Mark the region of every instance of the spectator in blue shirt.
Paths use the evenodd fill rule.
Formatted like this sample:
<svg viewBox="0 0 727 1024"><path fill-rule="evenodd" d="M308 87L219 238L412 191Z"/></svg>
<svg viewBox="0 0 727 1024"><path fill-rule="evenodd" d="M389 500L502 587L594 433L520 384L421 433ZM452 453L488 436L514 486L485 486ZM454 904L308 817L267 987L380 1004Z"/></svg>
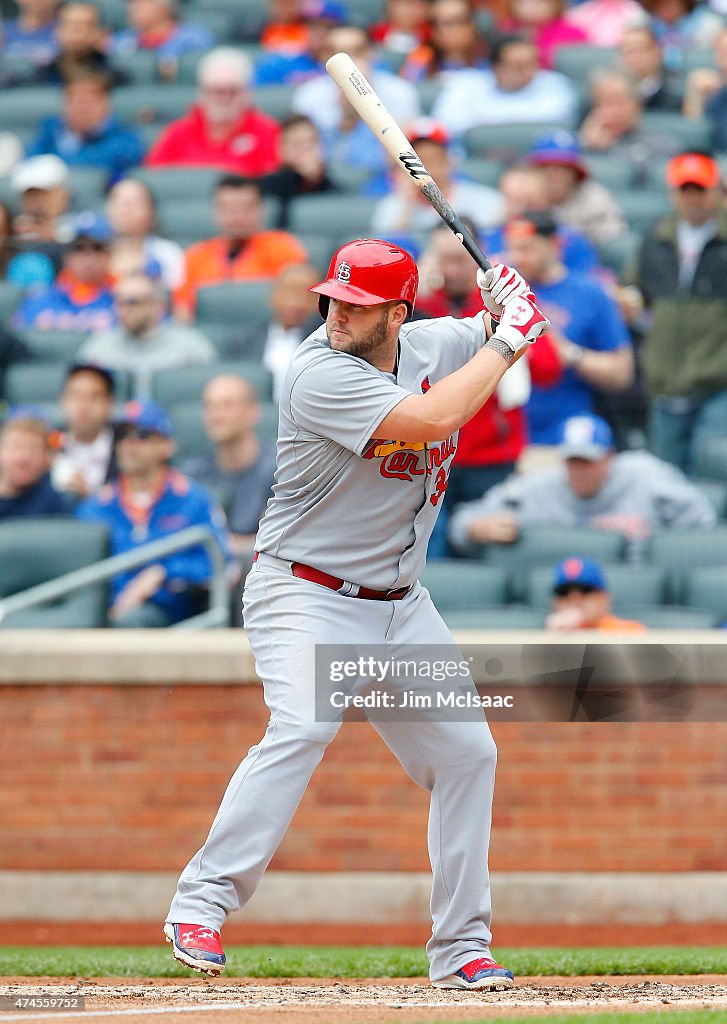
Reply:
<svg viewBox="0 0 727 1024"><path fill-rule="evenodd" d="M186 53L201 53L210 49L215 45L215 38L206 26L189 22L179 22L179 5L176 0L130 0L127 6L130 27L116 34L112 41L112 52L120 56L125 56L141 51L152 51L156 54L162 74L172 78L176 73L176 62Z"/></svg>
<svg viewBox="0 0 727 1024"><path fill-rule="evenodd" d="M307 44L305 50L290 52L280 50L268 52L259 59L256 65L254 80L255 86L264 86L276 84L298 84L322 72L324 68L325 61L331 53L327 40L329 30L335 26L344 24L349 20L346 8L335 0L307 0L301 6L300 15L307 28Z"/></svg>
<svg viewBox="0 0 727 1024"><path fill-rule="evenodd" d="M37 67L50 63L57 53L57 44L55 36L56 16L60 0L17 0L19 17L5 22L2 27L2 57L26 61Z"/></svg>
<svg viewBox="0 0 727 1024"><path fill-rule="evenodd" d="M117 430L118 481L103 487L97 495L82 502L76 513L80 519L103 522L110 530L112 554L124 553L192 526L203 525L211 528L225 556L229 555L228 532L224 515L207 491L170 466L169 462L174 452L171 423L165 412L153 402L132 401L127 404ZM212 572L209 556L202 546L178 552L145 567L120 574L112 580L110 616L113 626L133 628L164 627L189 617L198 610L199 591L209 584Z"/></svg>
<svg viewBox="0 0 727 1024"><path fill-rule="evenodd" d="M69 515L69 509L62 495L54 489L49 479L52 451L52 429L39 408L29 405L19 405L10 410L0 431L0 520L13 518L60 515Z"/></svg>
<svg viewBox="0 0 727 1024"><path fill-rule="evenodd" d="M70 166L93 166L107 168L110 184L123 175L125 171L142 162L145 149L140 138L117 119L111 112L109 79L102 71L79 70L70 77L64 89L62 114L43 118L38 135L28 148L28 156L51 153L60 157Z"/></svg>
<svg viewBox="0 0 727 1024"><path fill-rule="evenodd" d="M64 253L63 268L52 285L44 290L26 295L15 314L14 321L18 328L30 328L92 331L105 329L116 323L116 317L110 270L112 231L103 217L89 211L78 215L72 226L72 238Z"/></svg>
<svg viewBox="0 0 727 1024"><path fill-rule="evenodd" d="M560 382L549 387L534 386L527 408L530 442L535 445L554 445L558 443L563 422L572 415L594 412L594 395L599 391L618 391L632 384L634 369L633 354L627 329L616 303L603 286L593 275L573 273L563 263L557 225L551 214L526 212L509 222L506 228L507 262L517 268L529 282L541 307L551 322L549 335L558 348L564 372Z"/></svg>

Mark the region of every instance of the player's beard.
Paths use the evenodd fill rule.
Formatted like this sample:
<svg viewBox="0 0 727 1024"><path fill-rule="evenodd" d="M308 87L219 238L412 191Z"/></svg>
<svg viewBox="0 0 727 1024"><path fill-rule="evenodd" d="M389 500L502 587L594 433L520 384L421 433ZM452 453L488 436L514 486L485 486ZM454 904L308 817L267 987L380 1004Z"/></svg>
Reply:
<svg viewBox="0 0 727 1024"><path fill-rule="evenodd" d="M388 307L382 311L376 324L366 333L355 338L351 337L345 344L337 346L340 350L371 362L370 356L386 343L388 326ZM330 333L327 331L330 341Z"/></svg>

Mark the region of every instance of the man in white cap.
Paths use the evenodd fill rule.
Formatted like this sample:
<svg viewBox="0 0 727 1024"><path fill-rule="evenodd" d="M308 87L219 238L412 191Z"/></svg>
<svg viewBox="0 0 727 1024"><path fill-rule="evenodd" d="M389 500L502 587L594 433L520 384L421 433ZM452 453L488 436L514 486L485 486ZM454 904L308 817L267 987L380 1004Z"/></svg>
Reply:
<svg viewBox="0 0 727 1024"><path fill-rule="evenodd" d="M18 251L8 266L7 278L23 288L51 285L61 268L63 255L62 246L70 236L72 219L68 215L70 196L67 167L63 160L51 153L25 159L15 167L10 179L13 190L20 196L20 210L14 221L14 240Z"/></svg>

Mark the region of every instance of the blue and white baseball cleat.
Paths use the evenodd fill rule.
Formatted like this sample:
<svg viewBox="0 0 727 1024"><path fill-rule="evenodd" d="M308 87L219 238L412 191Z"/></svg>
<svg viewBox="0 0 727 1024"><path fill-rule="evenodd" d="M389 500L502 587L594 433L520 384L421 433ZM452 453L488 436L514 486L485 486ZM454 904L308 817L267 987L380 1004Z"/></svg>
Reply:
<svg viewBox="0 0 727 1024"><path fill-rule="evenodd" d="M220 933L207 926L188 924L166 923L164 927L164 933L168 942L172 943L174 958L187 967L212 976L219 976L225 968L226 958L221 944Z"/></svg>
<svg viewBox="0 0 727 1024"><path fill-rule="evenodd" d="M453 974L440 980L432 981L434 987L453 989L484 989L493 990L509 988L514 985L514 977L511 971L498 964L493 960L488 958L479 958L469 962Z"/></svg>

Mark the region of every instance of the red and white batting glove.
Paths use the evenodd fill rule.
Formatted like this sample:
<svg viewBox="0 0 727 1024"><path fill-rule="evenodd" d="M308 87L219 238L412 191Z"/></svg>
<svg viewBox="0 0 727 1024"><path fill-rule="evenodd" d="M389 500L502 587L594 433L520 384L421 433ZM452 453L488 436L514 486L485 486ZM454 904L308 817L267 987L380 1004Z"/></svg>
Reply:
<svg viewBox="0 0 727 1024"><path fill-rule="evenodd" d="M481 292L483 302L491 315L498 319L502 317L504 307L511 299L530 292L530 286L520 274L514 269L505 265L496 265L484 273L480 268L477 272L477 284Z"/></svg>
<svg viewBox="0 0 727 1024"><path fill-rule="evenodd" d="M532 292L522 295L518 295L505 305L501 319L487 345L497 350L499 346L505 345L514 356L526 346L534 343L550 326L550 322L537 306Z"/></svg>

